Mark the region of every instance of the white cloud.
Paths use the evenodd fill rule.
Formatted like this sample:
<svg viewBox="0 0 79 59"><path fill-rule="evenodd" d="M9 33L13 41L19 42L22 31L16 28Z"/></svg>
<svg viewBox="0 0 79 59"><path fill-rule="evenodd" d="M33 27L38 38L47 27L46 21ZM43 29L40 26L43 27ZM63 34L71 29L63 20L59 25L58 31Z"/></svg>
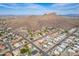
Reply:
<svg viewBox="0 0 79 59"><path fill-rule="evenodd" d="M65 3L59 3L53 4L49 6L47 6L43 5L45 6L38 4L27 3L25 4L21 5L23 4L19 5L21 4L7 4L9 5L5 4L0 4L0 6L10 9L11 9L12 12L17 12L15 13L19 12L18 13L22 12L20 13L24 12L28 14L42 14L46 13L55 12L58 14L66 14L77 13L75 14L79 13L79 7L78 9L79 5L79 4L74 5L76 4L73 5ZM6 10L7 10L7 9L6 8Z"/></svg>

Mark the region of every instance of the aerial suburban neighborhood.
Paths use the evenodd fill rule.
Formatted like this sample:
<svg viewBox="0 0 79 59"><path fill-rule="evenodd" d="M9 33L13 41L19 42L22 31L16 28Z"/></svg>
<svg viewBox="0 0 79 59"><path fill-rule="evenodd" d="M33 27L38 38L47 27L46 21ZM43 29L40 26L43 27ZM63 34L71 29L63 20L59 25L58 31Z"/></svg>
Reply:
<svg viewBox="0 0 79 59"><path fill-rule="evenodd" d="M37 56L58 56L62 55L60 56L66 55L64 56L70 55L68 56L76 55L74 56L79 55L79 27L74 27L68 30L65 30L61 28L57 28L49 27L41 28L41 30L38 30L34 32L30 30L27 30L26 27L24 27L17 29L20 31L14 30L13 31L11 27L8 28L3 25L5 27L0 27L0 55L7 56L32 56L30 55Z"/></svg>
<svg viewBox="0 0 79 59"><path fill-rule="evenodd" d="M59 13L60 15L57 14L58 12L50 12L48 13L48 11L47 10L49 10L51 7L52 4L46 4L46 6L44 4L30 4L30 6L29 6L29 3L28 6L29 6L29 8L31 8L31 5L32 5L32 7L33 9L29 10L32 11L32 13L33 13L33 10L35 14L31 14L31 12L30 13L28 9L26 13L28 13L32 15L25 15L25 14L20 14L20 11L19 10L21 10L22 13L25 13L24 11L25 11L25 9L26 7L25 6L27 6L27 4L17 4L15 5L13 4L13 5L1 4L0 8L1 8L1 6L3 7L6 6L10 8L14 8L14 9L11 9L11 10L9 9L8 10L6 9L7 11L5 11L3 9L0 9L0 56L79 56L79 17L70 15L70 16L67 16L62 13L64 13L67 14L67 12L66 12L68 9L65 8L69 5L69 6L72 6L73 5L73 6L76 6L76 5L79 6L79 4L77 5L77 4L73 4L72 5L70 4L70 5L68 4L67 5L66 4L63 6L64 10L63 9L60 9L62 7L63 4L60 4L58 5L58 4L53 4L53 8L56 6L57 6L58 9L58 6L60 7L59 9L56 10L63 10L62 12L60 11L60 13ZM41 8L42 9L44 7L50 6L48 7L49 9L46 9L44 8L44 11L39 9L34 9L38 7L38 8ZM37 12L35 13L36 10L40 10L40 12ZM17 15L16 13L19 12L20 15ZM10 10L10 12L12 12L12 14L9 13L9 10ZM45 13L44 14L42 14L45 11ZM40 7L40 6L43 6L43 7ZM4 12L1 12L1 11L4 11ZM17 12L15 12L16 10ZM1 15L1 13L3 14ZM6 15L8 13L8 15ZM14 13L16 14L14 15ZM36 13L38 13L37 15ZM62 16L61 14L63 14ZM21 9L24 8L24 9ZM36 6L36 5L38 5ZM16 8L17 7L17 9ZM75 7L74 8L75 9ZM15 9L15 11L14 10ZM22 11L22 10L24 10ZM64 10L66 10L64 11ZM40 6L39 5L40 5ZM65 5L66 5L66 6ZM24 7L23 7L24 6ZM39 6L39 7L38 6ZM65 7L64 6L65 6ZM14 7L15 7L15 8ZM49 7L50 7L50 8ZM53 9L52 9L53 10ZM71 10L71 9L70 9ZM12 10L13 10L13 11ZM17 10L18 10L18 11ZM8 11L8 12L7 11ZM69 12L68 12L69 13ZM70 12L71 13L71 12ZM41 14L40 14L41 13ZM39 15L40 14L40 15ZM42 15L41 15L42 14Z"/></svg>

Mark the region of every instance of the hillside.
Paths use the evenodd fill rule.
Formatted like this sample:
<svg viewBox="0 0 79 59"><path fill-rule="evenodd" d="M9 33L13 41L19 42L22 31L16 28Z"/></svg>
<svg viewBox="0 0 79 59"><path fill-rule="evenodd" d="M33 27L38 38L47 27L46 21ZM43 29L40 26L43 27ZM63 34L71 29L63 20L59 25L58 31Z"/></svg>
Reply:
<svg viewBox="0 0 79 59"><path fill-rule="evenodd" d="M74 18L70 18L63 16L59 16L54 13L49 13L47 14L42 15L34 16L36 15L26 16L1 16L0 18L2 19L6 19L6 24L7 22L8 26L14 27L12 28L26 27L30 29L36 30L37 29L41 29L41 27L48 26L46 27L50 26L55 27L60 27L66 29L68 29L74 26L79 25L79 19L74 20L76 19Z"/></svg>

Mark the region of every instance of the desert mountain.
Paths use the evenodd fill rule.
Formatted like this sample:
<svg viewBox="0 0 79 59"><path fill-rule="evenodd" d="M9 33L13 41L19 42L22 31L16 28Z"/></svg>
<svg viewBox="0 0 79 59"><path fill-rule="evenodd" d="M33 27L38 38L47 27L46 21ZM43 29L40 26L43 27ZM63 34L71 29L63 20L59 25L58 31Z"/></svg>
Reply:
<svg viewBox="0 0 79 59"><path fill-rule="evenodd" d="M10 26L14 28L25 27L26 27L30 29L37 30L35 29L40 29L45 26L48 27L50 26L55 27L60 27L66 29L68 29L74 26L78 26L79 24L79 19L74 20L76 19L75 18L71 18L63 16L59 16L54 13L48 13L43 15L39 15L35 16L37 15L25 16L26 15L22 16L24 15L20 16L1 16L0 18L2 19L6 19L6 21L9 27Z"/></svg>

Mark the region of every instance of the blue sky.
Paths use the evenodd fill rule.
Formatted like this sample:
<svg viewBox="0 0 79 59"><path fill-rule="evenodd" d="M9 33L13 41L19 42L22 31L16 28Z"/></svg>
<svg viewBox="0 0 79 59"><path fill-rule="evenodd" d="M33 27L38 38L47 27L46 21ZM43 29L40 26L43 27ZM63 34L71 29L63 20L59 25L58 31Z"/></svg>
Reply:
<svg viewBox="0 0 79 59"><path fill-rule="evenodd" d="M77 3L69 3L71 4L67 3L0 3L0 15L42 15L42 14L54 12L59 15L63 15L74 14L79 14L79 4Z"/></svg>

